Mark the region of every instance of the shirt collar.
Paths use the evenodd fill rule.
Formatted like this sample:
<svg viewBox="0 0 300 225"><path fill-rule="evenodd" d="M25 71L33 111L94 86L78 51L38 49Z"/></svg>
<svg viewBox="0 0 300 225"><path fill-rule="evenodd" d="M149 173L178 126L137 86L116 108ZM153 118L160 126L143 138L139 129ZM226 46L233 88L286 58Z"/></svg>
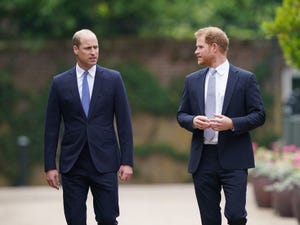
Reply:
<svg viewBox="0 0 300 225"><path fill-rule="evenodd" d="M228 74L229 70L229 63L227 59L226 60L226 61L217 67L215 68L218 73L218 74L223 75L224 75Z"/></svg>
<svg viewBox="0 0 300 225"><path fill-rule="evenodd" d="M80 78L83 74L85 70L83 70L77 63L76 65L76 73L78 78ZM95 65L91 67L88 71L90 75L94 78L95 77L96 69L96 65Z"/></svg>

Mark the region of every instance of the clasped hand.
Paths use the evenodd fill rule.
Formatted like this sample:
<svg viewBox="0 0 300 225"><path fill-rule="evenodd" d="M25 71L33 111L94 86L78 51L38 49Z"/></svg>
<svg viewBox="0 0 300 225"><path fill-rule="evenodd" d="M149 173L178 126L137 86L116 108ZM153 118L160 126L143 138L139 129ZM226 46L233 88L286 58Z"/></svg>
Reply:
<svg viewBox="0 0 300 225"><path fill-rule="evenodd" d="M216 114L215 113L214 118L209 118L205 116L198 116L194 117L193 122L193 127L198 129L203 130L210 128L211 128L216 131L221 131L228 130L233 128L233 124L231 119L229 117L222 115Z"/></svg>

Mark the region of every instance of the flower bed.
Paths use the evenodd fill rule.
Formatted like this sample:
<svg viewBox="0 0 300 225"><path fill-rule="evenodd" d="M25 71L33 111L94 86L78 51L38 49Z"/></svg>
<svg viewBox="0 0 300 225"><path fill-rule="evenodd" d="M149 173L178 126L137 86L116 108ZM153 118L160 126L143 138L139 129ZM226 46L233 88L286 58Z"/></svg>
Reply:
<svg viewBox="0 0 300 225"><path fill-rule="evenodd" d="M252 178L252 183L256 200L258 207L272 207L278 216L291 217L296 217L300 223L300 149L294 145L290 145L279 148L270 149L264 148L255 148L255 153L256 167L250 170L250 175ZM263 179L264 178L264 183L258 181Z"/></svg>

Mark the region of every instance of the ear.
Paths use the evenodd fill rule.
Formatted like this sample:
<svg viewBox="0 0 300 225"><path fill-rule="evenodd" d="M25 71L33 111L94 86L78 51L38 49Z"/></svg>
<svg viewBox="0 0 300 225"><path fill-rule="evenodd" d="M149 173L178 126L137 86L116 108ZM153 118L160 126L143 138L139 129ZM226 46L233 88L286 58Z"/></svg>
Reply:
<svg viewBox="0 0 300 225"><path fill-rule="evenodd" d="M73 45L73 51L75 55L77 55L79 50L79 48L75 45Z"/></svg>
<svg viewBox="0 0 300 225"><path fill-rule="evenodd" d="M216 53L218 50L219 52L219 46L215 43L213 43L211 44L213 52Z"/></svg>

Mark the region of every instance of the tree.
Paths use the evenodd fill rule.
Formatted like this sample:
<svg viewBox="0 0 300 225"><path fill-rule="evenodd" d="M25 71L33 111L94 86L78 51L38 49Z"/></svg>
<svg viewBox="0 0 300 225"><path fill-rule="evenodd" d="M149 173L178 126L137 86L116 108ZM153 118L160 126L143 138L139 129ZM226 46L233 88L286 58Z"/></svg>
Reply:
<svg viewBox="0 0 300 225"><path fill-rule="evenodd" d="M211 25L218 26L225 30L230 37L234 37L240 39L253 39L259 37L263 37L263 33L260 27L261 22L265 20L270 20L273 16L274 8L281 3L281 0L232 0L228 1L220 0L151 0L115 0L111 1L107 0L78 0L74 1L66 0L0 0L0 37L5 38L52 38L68 38L77 30L83 28L89 28L104 37L134 36L156 38L156 37L171 38L194 38L193 33L200 27Z"/></svg>
<svg viewBox="0 0 300 225"><path fill-rule="evenodd" d="M267 36L276 36L283 51L283 53L287 63L288 64L297 68L300 69L300 9L300 0L284 0L282 6L277 8L276 13L275 20L263 23L263 28L265 29Z"/></svg>
<svg viewBox="0 0 300 225"><path fill-rule="evenodd" d="M182 38L193 37L194 32L201 27L212 25L220 27L232 38L243 39L250 39L263 38L264 34L260 26L261 26L262 21L273 18L274 10L276 6L280 5L281 0L232 0L228 1L220 0L184 0L186 1L176 0L170 1L164 1L160 8L161 11L151 21L156 24L155 33L168 37L168 36Z"/></svg>

